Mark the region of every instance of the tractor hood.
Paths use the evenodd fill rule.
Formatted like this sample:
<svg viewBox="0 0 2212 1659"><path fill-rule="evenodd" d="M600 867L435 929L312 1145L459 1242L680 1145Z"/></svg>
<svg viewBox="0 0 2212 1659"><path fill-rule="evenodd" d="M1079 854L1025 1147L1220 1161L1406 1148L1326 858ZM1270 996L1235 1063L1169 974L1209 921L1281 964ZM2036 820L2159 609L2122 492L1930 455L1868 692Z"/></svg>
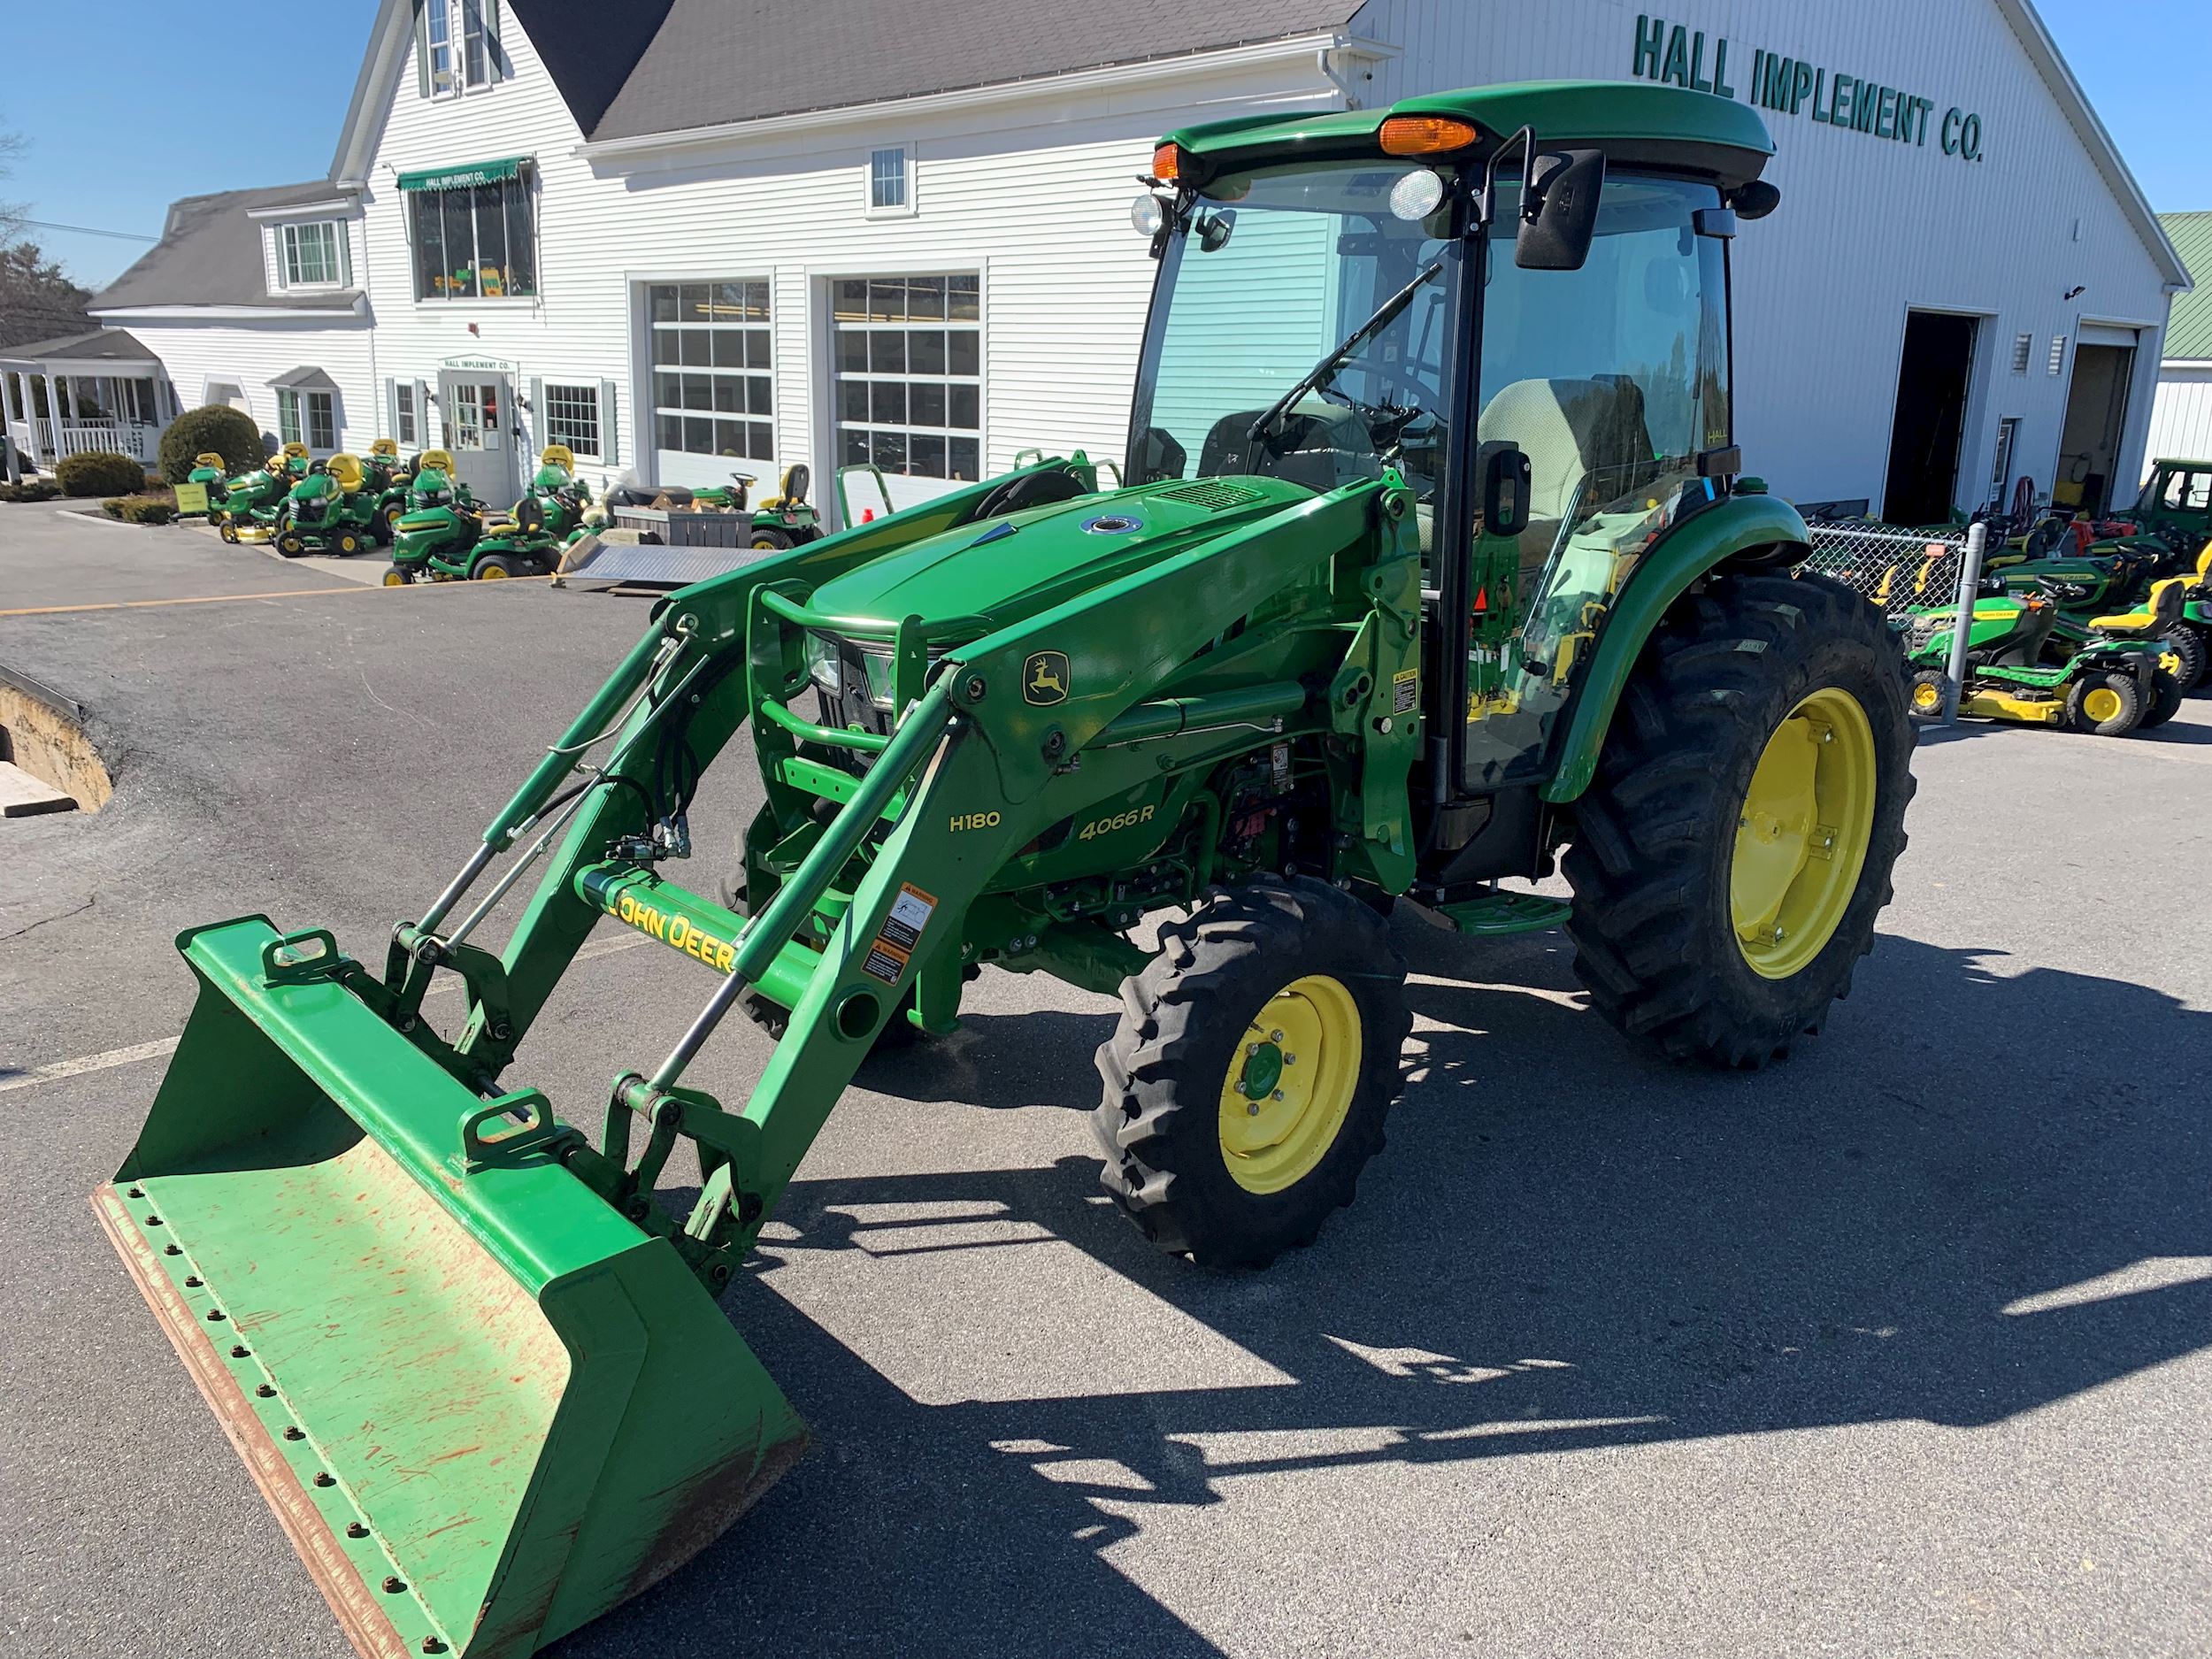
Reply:
<svg viewBox="0 0 2212 1659"><path fill-rule="evenodd" d="M988 633L1313 497L1312 490L1279 479L1241 476L1177 480L1093 495L975 523L923 540L823 584L808 603L815 611L893 625L912 615L933 620L972 615L988 619Z"/></svg>

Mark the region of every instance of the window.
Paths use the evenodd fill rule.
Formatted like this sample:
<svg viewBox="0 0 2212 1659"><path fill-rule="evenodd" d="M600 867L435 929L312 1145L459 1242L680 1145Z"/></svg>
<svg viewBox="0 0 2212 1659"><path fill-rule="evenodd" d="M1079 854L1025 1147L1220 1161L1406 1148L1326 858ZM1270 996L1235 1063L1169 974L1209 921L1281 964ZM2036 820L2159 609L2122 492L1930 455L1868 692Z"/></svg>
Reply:
<svg viewBox="0 0 2212 1659"><path fill-rule="evenodd" d="M2015 343L2012 360L2012 371L2015 374L2026 375L2031 365L2033 344L2032 334L2024 333L2017 335Z"/></svg>
<svg viewBox="0 0 2212 1659"><path fill-rule="evenodd" d="M416 298L419 300L535 297L534 242L528 177L518 176L457 188L409 191L414 255Z"/></svg>
<svg viewBox="0 0 2212 1659"><path fill-rule="evenodd" d="M543 388L545 442L565 445L578 455L595 457L600 456L598 388L595 385L563 385L548 382Z"/></svg>
<svg viewBox="0 0 2212 1659"><path fill-rule="evenodd" d="M464 65L466 86L479 88L489 83L490 54L487 35L485 13L488 0L461 0L462 38Z"/></svg>
<svg viewBox="0 0 2212 1659"><path fill-rule="evenodd" d="M2161 502L2165 508L2175 510L2202 510L2212 503L2212 472L2176 471L2169 475Z"/></svg>
<svg viewBox="0 0 2212 1659"><path fill-rule="evenodd" d="M395 441L404 447L411 447L418 442L418 411L416 406L416 385L411 381L399 381L394 387Z"/></svg>
<svg viewBox="0 0 2212 1659"><path fill-rule="evenodd" d="M838 280L834 286L833 340L838 465L872 464L887 473L965 481L980 478L979 278L967 274Z"/></svg>
<svg viewBox="0 0 2212 1659"><path fill-rule="evenodd" d="M657 447L663 451L766 461L774 456L770 288L765 280L650 285L647 291L651 342L653 421Z"/></svg>
<svg viewBox="0 0 2212 1659"><path fill-rule="evenodd" d="M868 169L869 189L869 210L872 214L902 214L911 211L908 150L902 146L879 149L872 150Z"/></svg>
<svg viewBox="0 0 2212 1659"><path fill-rule="evenodd" d="M301 391L287 388L277 391L280 441L286 443L303 443L311 450L331 450L336 449L334 395L326 391Z"/></svg>
<svg viewBox="0 0 2212 1659"><path fill-rule="evenodd" d="M345 264L342 242L342 226L336 221L319 221L303 224L288 224L280 227L283 280L287 288L336 285L345 280Z"/></svg>
<svg viewBox="0 0 2212 1659"><path fill-rule="evenodd" d="M419 85L422 95L434 97L457 96L465 89L487 88L501 76L495 0L420 0L419 45L422 61Z"/></svg>
<svg viewBox="0 0 2212 1659"><path fill-rule="evenodd" d="M423 10L428 88L432 96L453 90L458 85L453 74L449 13L446 0L426 0Z"/></svg>

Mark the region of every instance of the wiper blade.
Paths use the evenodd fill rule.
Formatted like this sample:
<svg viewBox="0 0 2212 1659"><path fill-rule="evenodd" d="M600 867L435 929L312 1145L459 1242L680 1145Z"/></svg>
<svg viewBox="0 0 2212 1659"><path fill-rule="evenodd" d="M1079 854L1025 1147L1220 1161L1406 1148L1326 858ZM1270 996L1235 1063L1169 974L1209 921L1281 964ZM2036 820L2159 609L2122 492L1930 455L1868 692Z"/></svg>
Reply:
<svg viewBox="0 0 2212 1659"><path fill-rule="evenodd" d="M1300 398L1331 381L1348 359L1402 314L1419 289L1440 273L1445 261L1440 257L1421 271L1286 391L1247 429L1246 442L1255 442L1271 429Z"/></svg>

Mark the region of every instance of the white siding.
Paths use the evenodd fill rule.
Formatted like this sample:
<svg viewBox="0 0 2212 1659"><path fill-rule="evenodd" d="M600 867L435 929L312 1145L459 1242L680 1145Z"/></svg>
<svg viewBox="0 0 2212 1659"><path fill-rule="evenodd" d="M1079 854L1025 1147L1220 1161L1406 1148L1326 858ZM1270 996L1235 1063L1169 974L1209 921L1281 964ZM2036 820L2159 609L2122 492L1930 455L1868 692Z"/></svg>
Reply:
<svg viewBox="0 0 2212 1659"><path fill-rule="evenodd" d="M204 404L208 381L240 384L264 434L273 440L278 433L277 398L270 382L305 365L322 367L341 387L335 411L340 448L359 453L384 429L380 394L373 375L370 332L364 320L334 326L331 319L280 319L253 322L164 320L134 318L118 320L162 361L182 409Z"/></svg>
<svg viewBox="0 0 2212 1659"><path fill-rule="evenodd" d="M1335 96L1311 63L1225 74L1197 90L1185 79L1161 93L1041 96L1016 108L928 118L895 114L880 129L860 124L751 143L741 152L654 158L621 170L577 156L580 137L522 28L505 34L514 78L458 101L420 100L411 60L399 76L368 185L362 265L375 304L375 373L429 380L447 357L478 355L516 363L518 390L534 380L618 383L619 472L650 468L653 434L638 422L650 395L635 288L649 280L769 278L774 293L776 467L807 460L829 495L828 283L838 276L978 272L982 275L985 471L1003 470L1025 447L1119 459L1152 266L1126 213L1159 132L1228 110L1328 106ZM395 173L511 156L533 157L538 172L540 297L532 301L415 303L404 205ZM872 148L894 142L914 149L916 212L908 218L868 218L864 173Z"/></svg>
<svg viewBox="0 0 2212 1659"><path fill-rule="evenodd" d="M2160 458L2205 459L2212 457L2212 363L2166 363L2158 384L2143 472L2147 477L2151 462Z"/></svg>
<svg viewBox="0 0 2212 1659"><path fill-rule="evenodd" d="M2157 266L2017 38L1990 0L1886 0L1778 7L1765 0L1672 0L1640 9L1615 0L1555 0L1540 7L1433 0L1370 0L1353 29L1404 49L1377 70L1373 102L1484 82L1561 78L1629 79L1634 65L1634 28L1646 11L1705 34L1708 73L1717 38L1729 40L1728 78L1740 100L1750 97L1754 49L1769 49L1917 92L1937 103L1924 150L1762 110L1778 150L1767 176L1782 188L1784 204L1770 219L1745 226L1733 250L1738 426L1747 465L1796 500L1870 499L1880 509L1907 308L1974 312L1984 319L1960 469L1959 503L1976 505L1985 494L2000 419L2023 418L2015 467L2048 491L2058 456L2068 378L2045 373L2052 336L2072 340L2084 320L2143 326L2121 477L2140 455L2167 306ZM1972 165L1940 153L1938 127L1953 102L1982 117L1985 161ZM2009 347L2020 332L2038 341L2026 376L2010 373Z"/></svg>

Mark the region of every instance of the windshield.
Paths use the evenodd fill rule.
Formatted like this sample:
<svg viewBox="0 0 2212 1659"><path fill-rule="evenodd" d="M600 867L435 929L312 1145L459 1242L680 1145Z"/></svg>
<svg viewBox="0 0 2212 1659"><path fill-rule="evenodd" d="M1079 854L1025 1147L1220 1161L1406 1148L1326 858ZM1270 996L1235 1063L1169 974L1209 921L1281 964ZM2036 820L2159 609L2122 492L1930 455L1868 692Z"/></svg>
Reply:
<svg viewBox="0 0 2212 1659"><path fill-rule="evenodd" d="M1132 414L1131 482L1243 473L1273 474L1321 491L1378 476L1394 465L1425 504L1440 484L1447 422L1447 344L1461 264L1442 237L1443 212L1417 222L1396 219L1390 208L1391 191L1415 169L1402 164L1357 162L1253 172L1213 180L1197 206L1188 234L1173 239L1164 258ZM1400 296L1395 315L1352 339ZM1291 400L1273 421L1262 420L1287 395Z"/></svg>

